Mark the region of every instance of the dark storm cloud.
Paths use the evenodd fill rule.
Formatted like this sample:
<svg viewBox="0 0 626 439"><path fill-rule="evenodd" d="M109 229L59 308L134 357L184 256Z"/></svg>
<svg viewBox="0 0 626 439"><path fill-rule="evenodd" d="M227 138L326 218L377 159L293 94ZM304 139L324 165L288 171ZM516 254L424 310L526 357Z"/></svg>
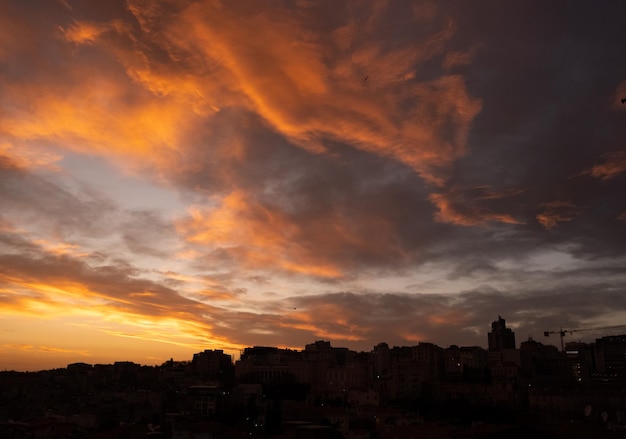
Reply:
<svg viewBox="0 0 626 439"><path fill-rule="evenodd" d="M453 4L450 8L454 16L464 17L456 21L456 32L450 44L466 46L468 40L473 42L473 50L467 54L468 62L462 62L450 68L466 77L469 93L482 99L482 110L474 121L468 144L468 154L455 162L447 185L429 197L439 209L438 220L465 226L467 230L453 234L456 244L447 256L452 259L467 259L467 267L480 266L480 260L485 259L485 268L500 257L524 259L536 251L560 248L582 258L623 256L626 246L626 234L619 216L625 211L622 193L624 178L622 141L625 135L624 112L617 104L615 91L623 81L626 64L621 43L626 37L626 29L615 17L624 15L624 5L618 2L607 2L597 8L588 8L582 3L550 3L538 8L528 2L481 2L477 4ZM489 221L519 224L506 228L498 225L491 237ZM484 191L511 195L497 198L485 198ZM480 243L472 237L478 235L486 241ZM477 226L485 231L468 230ZM442 235L442 245L448 240Z"/></svg>
<svg viewBox="0 0 626 439"><path fill-rule="evenodd" d="M621 147L620 139L624 134L624 112L615 112L614 91L623 79L626 66L620 43L626 35L624 28L614 17L624 15L624 6L618 2L607 2L597 8L586 8L582 2L569 3L555 2L536 9L531 3L521 2L498 5L492 2L482 2L459 23L457 38L469 37L480 43L470 64L459 67L467 79L469 90L483 99L483 110L476 118L470 138L470 154L456 163L453 180L462 187L488 185L497 190L517 187L526 191L522 201L528 217L544 203L560 200L583 202L608 195L617 202L615 188L574 181L570 178L587 169L604 154L612 154Z"/></svg>

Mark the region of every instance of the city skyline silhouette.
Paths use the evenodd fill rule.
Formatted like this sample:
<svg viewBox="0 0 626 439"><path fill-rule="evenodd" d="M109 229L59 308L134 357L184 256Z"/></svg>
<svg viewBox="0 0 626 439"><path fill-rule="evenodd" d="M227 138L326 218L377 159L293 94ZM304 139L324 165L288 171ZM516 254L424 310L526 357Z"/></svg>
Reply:
<svg viewBox="0 0 626 439"><path fill-rule="evenodd" d="M383 340L391 346L488 346L489 324L501 314L519 343L530 338L561 350L561 340L593 343L606 329L626 322L626 208L623 191L626 175L625 123L626 69L623 57L625 3L442 2L282 2L177 0L35 1L0 3L0 370L55 369L76 362L107 364L122 360L152 366L217 348L236 358L245 347L264 346L299 349L317 339L366 353Z"/></svg>

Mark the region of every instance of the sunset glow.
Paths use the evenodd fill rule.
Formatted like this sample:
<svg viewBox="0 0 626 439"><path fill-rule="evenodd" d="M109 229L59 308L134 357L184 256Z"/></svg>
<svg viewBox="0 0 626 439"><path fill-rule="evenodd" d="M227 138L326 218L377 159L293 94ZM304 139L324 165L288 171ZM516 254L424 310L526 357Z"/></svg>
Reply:
<svg viewBox="0 0 626 439"><path fill-rule="evenodd" d="M375 344L413 345L423 340L441 345L486 345L490 321L504 314L521 341L549 330L623 324L626 313L626 103L626 57L624 53L626 7L620 2L589 4L514 2L281 2L185 0L41 1L0 3L0 369L39 370L75 362L102 363L124 360L157 365L171 358L187 360L203 349L223 349L236 358L241 348L258 345L300 348L320 338L356 350L370 350Z"/></svg>

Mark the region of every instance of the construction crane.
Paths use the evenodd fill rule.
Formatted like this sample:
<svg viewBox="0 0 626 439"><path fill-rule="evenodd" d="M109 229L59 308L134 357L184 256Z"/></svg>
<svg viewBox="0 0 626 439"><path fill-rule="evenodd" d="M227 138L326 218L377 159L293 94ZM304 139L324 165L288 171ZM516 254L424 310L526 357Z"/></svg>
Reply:
<svg viewBox="0 0 626 439"><path fill-rule="evenodd" d="M563 338L567 333L572 334L578 331L579 330L563 330L562 328L558 331L544 331L544 336L548 338L550 334L559 334L560 338L561 353L562 352L564 352L564 342Z"/></svg>
<svg viewBox="0 0 626 439"><path fill-rule="evenodd" d="M610 326L587 328L581 328L569 330L565 330L561 328L557 331L544 331L544 336L548 338L550 334L557 334L560 336L560 340L561 352L564 352L564 341L563 339L566 334L572 334L575 332L588 331L613 329L626 328L626 325L613 325L615 326Z"/></svg>

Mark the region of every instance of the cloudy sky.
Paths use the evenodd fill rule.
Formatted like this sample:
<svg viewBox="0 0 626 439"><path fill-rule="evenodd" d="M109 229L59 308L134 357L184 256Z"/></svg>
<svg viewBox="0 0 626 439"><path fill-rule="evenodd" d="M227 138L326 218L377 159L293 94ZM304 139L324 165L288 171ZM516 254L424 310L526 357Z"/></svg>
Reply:
<svg viewBox="0 0 626 439"><path fill-rule="evenodd" d="M2 369L32 370L64 366L70 362L107 363L124 360L157 365L171 357L184 361L203 349L223 349L236 357L245 346L262 345L298 348L319 339L357 350L371 350L375 344L414 345L423 340L441 345L486 345L490 323L501 314L516 332L518 343L530 337L558 345L558 337L545 339L542 331L613 326L626 322L626 140L626 3L567 1L298 1L0 0L0 365ZM608 330L586 330L566 338L589 340L612 333Z"/></svg>

